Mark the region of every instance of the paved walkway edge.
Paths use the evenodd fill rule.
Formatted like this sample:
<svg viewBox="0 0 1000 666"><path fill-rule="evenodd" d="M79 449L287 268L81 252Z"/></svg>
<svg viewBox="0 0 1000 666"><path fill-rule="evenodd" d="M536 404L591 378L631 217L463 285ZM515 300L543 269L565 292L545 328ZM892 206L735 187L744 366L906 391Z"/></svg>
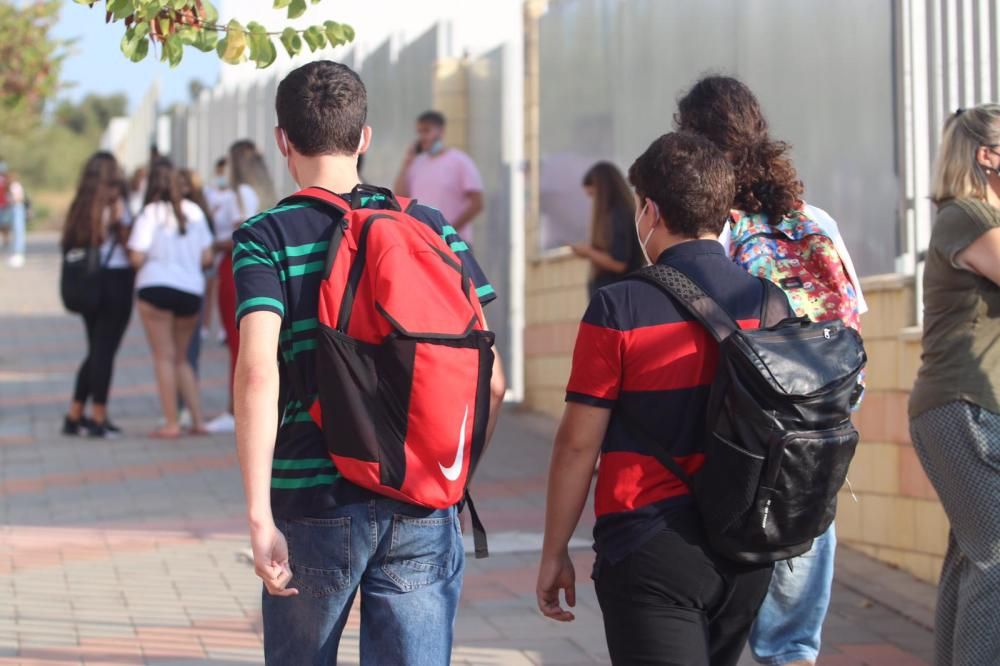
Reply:
<svg viewBox="0 0 1000 666"><path fill-rule="evenodd" d="M841 544L838 549L836 563L836 579L843 586L898 614L924 628L933 631L937 591L937 587L918 579L910 574Z"/></svg>

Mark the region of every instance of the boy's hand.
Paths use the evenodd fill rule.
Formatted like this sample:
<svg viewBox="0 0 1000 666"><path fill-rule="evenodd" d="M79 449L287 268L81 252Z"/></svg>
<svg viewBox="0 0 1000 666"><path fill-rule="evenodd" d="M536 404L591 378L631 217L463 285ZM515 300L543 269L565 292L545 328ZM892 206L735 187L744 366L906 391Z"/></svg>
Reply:
<svg viewBox="0 0 1000 666"><path fill-rule="evenodd" d="M287 543L284 536L273 522L251 529L251 543L253 555L255 573L262 579L269 595L285 597L298 595L298 589L287 587L292 578L292 573L290 569Z"/></svg>
<svg viewBox="0 0 1000 666"><path fill-rule="evenodd" d="M558 621L567 622L573 621L575 617L573 613L562 608L559 601L559 589L564 590L566 604L570 607L575 607L575 568L566 550L554 557L543 556L540 567L536 589L537 600L539 609L545 616Z"/></svg>

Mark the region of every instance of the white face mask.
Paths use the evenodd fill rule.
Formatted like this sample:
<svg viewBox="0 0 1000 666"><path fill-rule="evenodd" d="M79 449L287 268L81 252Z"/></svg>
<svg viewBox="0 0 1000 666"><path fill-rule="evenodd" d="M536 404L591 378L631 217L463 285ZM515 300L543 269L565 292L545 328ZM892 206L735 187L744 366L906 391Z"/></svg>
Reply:
<svg viewBox="0 0 1000 666"><path fill-rule="evenodd" d="M652 263L647 250L647 245L651 236L655 230L655 227L651 227L644 240L641 237L639 227L642 218L648 209L649 203L647 199L646 203L636 216L634 222L635 222L636 236L639 241L641 250L647 265L653 264Z"/></svg>

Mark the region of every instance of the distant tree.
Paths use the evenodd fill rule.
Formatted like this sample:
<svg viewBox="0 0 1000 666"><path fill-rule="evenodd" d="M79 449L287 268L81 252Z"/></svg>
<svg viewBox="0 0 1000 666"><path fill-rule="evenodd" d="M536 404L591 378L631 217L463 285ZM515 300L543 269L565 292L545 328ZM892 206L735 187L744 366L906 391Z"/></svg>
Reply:
<svg viewBox="0 0 1000 666"><path fill-rule="evenodd" d="M62 101L56 106L53 114L55 122L79 134L95 133L100 134L107 126L112 118L127 114L128 98L124 93L109 95L88 94L78 104L67 100Z"/></svg>
<svg viewBox="0 0 1000 666"><path fill-rule="evenodd" d="M254 20L244 24L234 18L223 24L213 3L209 0L105 0L105 18L108 23L122 22L125 28L121 44L123 54L136 63L146 58L151 47L160 49L160 60L175 66L181 62L186 47L206 52L215 51L223 62L230 64L252 61L260 68L268 68L275 60L278 53L273 39L277 38L292 57L302 52L304 44L313 52L328 45L337 46L352 42L355 32L350 26L332 21L302 29L287 27L280 32L272 31ZM274 9L287 9L288 19L294 19L303 15L307 8L307 0L274 0ZM73 0L79 4L94 6L98 0ZM308 0L314 5L321 0Z"/></svg>
<svg viewBox="0 0 1000 666"><path fill-rule="evenodd" d="M31 2L21 2L17 0L0 0L0 102L0 133L18 134L37 122L44 104L58 89L61 64L65 54L66 43L51 37L50 30L57 20L60 6L59 0L35 0Z"/></svg>
<svg viewBox="0 0 1000 666"><path fill-rule="evenodd" d="M201 94L207 87L200 79L191 79L188 84L188 89L190 100L193 102L197 101Z"/></svg>

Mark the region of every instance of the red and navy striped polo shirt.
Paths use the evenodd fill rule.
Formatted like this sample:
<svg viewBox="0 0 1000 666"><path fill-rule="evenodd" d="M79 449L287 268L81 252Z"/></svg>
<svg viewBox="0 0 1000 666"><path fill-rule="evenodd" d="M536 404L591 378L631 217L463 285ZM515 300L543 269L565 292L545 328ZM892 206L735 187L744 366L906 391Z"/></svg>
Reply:
<svg viewBox="0 0 1000 666"><path fill-rule="evenodd" d="M578 331L566 400L613 410L604 440L595 495L596 524L595 537L598 554L616 560L638 547L661 526L668 525L677 511L687 513L694 507L687 487L650 454L650 446L663 446L685 470L694 475L703 463L703 439L708 395L718 359L718 346L710 333L659 287L637 279L627 279L599 290L590 304ZM765 283L732 263L715 240L693 240L671 247L659 257L658 263L672 266L688 275L745 328L758 327L765 294Z"/></svg>

